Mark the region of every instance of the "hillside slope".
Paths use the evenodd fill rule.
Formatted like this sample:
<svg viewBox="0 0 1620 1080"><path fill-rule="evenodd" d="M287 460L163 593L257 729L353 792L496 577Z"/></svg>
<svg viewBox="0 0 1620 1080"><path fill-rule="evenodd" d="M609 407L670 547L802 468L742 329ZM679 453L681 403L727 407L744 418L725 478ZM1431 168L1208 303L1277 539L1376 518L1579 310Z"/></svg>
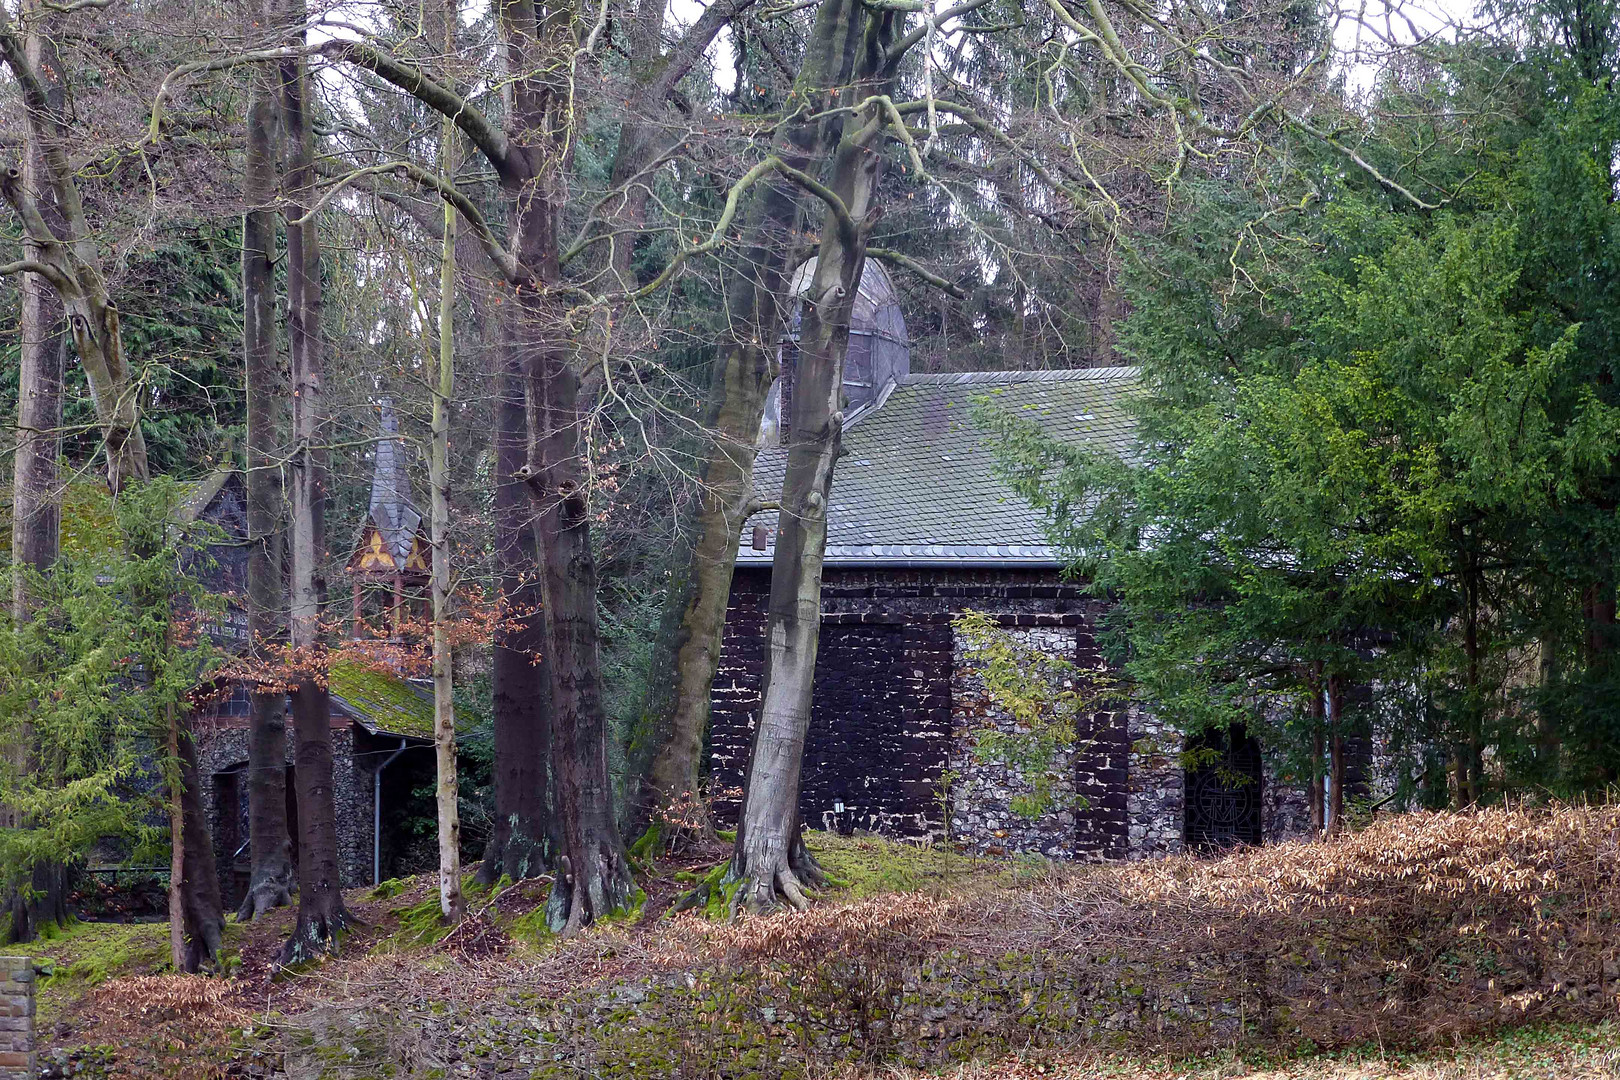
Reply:
<svg viewBox="0 0 1620 1080"><path fill-rule="evenodd" d="M473 899L474 920L446 938L434 927L426 881L354 897L372 925L337 960L269 984L244 943L244 978L219 985L214 1002L168 1010L177 1018L217 1014L219 1069L232 1075L393 1076L807 1077L843 1070L934 1069L974 1061L986 1080L1021 1061L1119 1063L1143 1076L1173 1060L1312 1061L1320 1053L1374 1047L1381 1054L1426 1053L1514 1028L1589 1033L1565 1040L1600 1063L1614 1058L1614 1028L1560 1028L1615 1020L1620 994L1620 808L1394 816L1330 844L1285 844L1215 859L1087 868L969 861L868 839L818 838L817 847L861 888L826 898L811 911L718 925L694 916L660 917L678 885L666 871L641 918L559 942L534 935L532 914L545 889L534 884ZM139 999L152 1016L163 976L134 990L116 977L86 992L83 1013L112 1024L117 1001ZM79 1041L101 1041L90 1024Z"/></svg>

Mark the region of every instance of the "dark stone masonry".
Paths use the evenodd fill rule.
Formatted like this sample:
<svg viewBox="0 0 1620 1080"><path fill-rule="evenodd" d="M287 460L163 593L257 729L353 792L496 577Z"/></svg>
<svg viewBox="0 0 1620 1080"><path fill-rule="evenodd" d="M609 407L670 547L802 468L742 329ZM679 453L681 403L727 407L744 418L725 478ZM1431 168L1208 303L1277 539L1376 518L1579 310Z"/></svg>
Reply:
<svg viewBox="0 0 1620 1080"><path fill-rule="evenodd" d="M241 902L249 881L247 802L247 728L224 717L210 717L198 723L199 765L205 803L210 809L210 823L225 905L230 910ZM334 797L338 835L339 862L345 886L372 882L374 853L373 754L356 747L356 738L366 734L344 720L332 727ZM286 755L289 824L296 848L298 832L293 770L294 741L289 731Z"/></svg>
<svg viewBox="0 0 1620 1080"><path fill-rule="evenodd" d="M975 730L1012 723L993 709L951 619L967 610L987 612L1023 644L1071 661L1081 674L1105 667L1093 634L1106 605L1051 568L829 567L824 571L822 631L800 800L802 818L810 827L950 840L970 850L993 854L1028 852L1066 859L1113 860L1162 857L1213 842L1273 840L1300 834L1308 825L1303 792L1283 782L1259 751L1233 758L1254 775L1232 790L1205 772L1189 776L1182 763L1183 738L1138 704L1099 702L1099 711L1080 718L1073 746L1055 764L1053 810L1033 820L1013 811L1013 800L1030 787L1012 766L979 759L972 747ZM721 819L734 822L762 692L769 568L738 566L713 700L710 764Z"/></svg>

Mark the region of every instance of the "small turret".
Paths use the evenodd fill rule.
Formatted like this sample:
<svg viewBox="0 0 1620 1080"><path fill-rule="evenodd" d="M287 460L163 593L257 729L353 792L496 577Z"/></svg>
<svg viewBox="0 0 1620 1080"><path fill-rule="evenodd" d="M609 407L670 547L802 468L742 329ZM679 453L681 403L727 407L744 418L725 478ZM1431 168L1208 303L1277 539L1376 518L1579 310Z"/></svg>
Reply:
<svg viewBox="0 0 1620 1080"><path fill-rule="evenodd" d="M869 259L865 264L851 318L851 326L843 380L846 417L878 400L885 386L909 374L909 341L897 291L882 265ZM788 427L802 316L802 297L813 278L817 261L814 257L799 267L792 280L791 293L796 302L779 348L780 375L771 388L761 426L761 446L779 445Z"/></svg>
<svg viewBox="0 0 1620 1080"><path fill-rule="evenodd" d="M346 567L353 591L353 637L361 637L368 610L386 604L393 637L398 637L411 592L419 594L430 584L431 546L422 526L424 518L415 501L397 419L390 398L378 400L379 429L369 507Z"/></svg>

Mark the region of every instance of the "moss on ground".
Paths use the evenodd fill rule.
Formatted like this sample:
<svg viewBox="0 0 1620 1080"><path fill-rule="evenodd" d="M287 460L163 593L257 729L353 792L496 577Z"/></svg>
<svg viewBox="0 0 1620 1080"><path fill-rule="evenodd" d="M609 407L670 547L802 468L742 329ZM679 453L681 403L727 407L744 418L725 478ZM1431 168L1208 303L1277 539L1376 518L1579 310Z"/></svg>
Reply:
<svg viewBox="0 0 1620 1080"><path fill-rule="evenodd" d="M939 847L922 847L873 835L844 836L825 832L807 832L807 845L817 861L833 879L833 886L844 890L854 898L934 889L988 873L999 876L1017 872L1015 865L1007 860L984 860L956 854Z"/></svg>
<svg viewBox="0 0 1620 1080"><path fill-rule="evenodd" d="M115 977L162 973L171 970L168 923L122 923L76 922L54 930L31 944L13 947L14 951L31 956L50 973L40 978L39 994L42 1011L48 1012L71 1001L88 988ZM244 930L227 921L222 949L226 971L237 963L236 951Z"/></svg>

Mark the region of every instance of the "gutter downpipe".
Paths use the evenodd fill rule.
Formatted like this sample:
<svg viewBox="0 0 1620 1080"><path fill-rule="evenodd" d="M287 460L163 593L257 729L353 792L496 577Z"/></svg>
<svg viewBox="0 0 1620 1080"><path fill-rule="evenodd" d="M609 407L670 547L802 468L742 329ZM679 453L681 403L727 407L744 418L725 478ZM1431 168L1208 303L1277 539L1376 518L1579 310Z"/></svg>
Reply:
<svg viewBox="0 0 1620 1080"><path fill-rule="evenodd" d="M380 884L381 791L381 782L383 770L407 749L407 739L402 737L399 747L393 750L391 754L380 763L374 773L374 823L373 846L373 886Z"/></svg>

